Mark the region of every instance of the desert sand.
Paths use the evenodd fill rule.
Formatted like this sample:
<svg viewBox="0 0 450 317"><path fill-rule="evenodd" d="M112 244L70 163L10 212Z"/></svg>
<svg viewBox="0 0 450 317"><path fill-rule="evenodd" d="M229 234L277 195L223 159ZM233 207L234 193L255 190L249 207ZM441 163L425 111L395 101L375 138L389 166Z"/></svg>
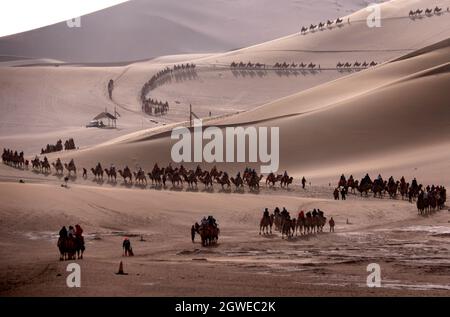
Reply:
<svg viewBox="0 0 450 317"><path fill-rule="evenodd" d="M166 296L410 296L448 296L450 289L450 215L448 206L428 216L419 216L415 204L401 199L363 197L351 193L346 201L333 201L332 193L340 174L353 175L358 180L368 172L372 176L417 178L420 183L450 186L450 75L450 24L449 1L414 0L393 0L381 4L382 28L367 28L367 10L342 12L343 26L295 34L236 50L219 53L203 52L163 56L131 63L65 63L56 56L37 56L32 60L4 58L0 61L0 146L24 151L27 159L32 159L46 144L73 137L79 149L48 154L49 161L74 159L78 169L77 177L70 177L66 188L62 176L0 165L0 269L0 294L8 296L77 296L81 295ZM156 162L163 166L171 161L170 150L174 142L170 137L171 128L188 125L189 103L206 124L223 128L229 126L280 127L280 174L286 169L295 180L289 189L268 188L263 181L259 192L223 190L216 183L213 190L177 188L156 189L151 183L145 186L95 180L91 173L83 180L80 169L94 167L97 163L150 171ZM281 234L259 235L259 224L264 208L272 209L285 206L295 217L299 211L319 208L336 221L336 233L328 233L328 223L323 233L282 239ZM65 282L67 261L60 262L56 244L60 226L82 224L86 241L84 260L77 260L82 270L82 288L69 289ZM171 107L166 116L149 116L142 113L139 97L142 86L158 71L182 63L195 63L196 71L170 77L150 93L150 97L170 102ZM190 225L208 215L215 215L221 230L218 245L203 248L198 240L193 244L190 240ZM229 66L232 61L272 64L279 62L317 64L316 70L280 71L269 67L265 70L231 70ZM88 129L83 126L104 109L120 112L117 129ZM382 270L382 288L367 288L368 263L379 263ZM249 165L258 169L259 164L241 163L199 164L209 170L214 164L233 175ZM410 10L436 6L444 8L442 13L412 18L407 15ZM336 69L337 62L377 62L377 66L364 69ZM121 246L124 237L130 237L135 257L123 257ZM328 10L311 13L317 23L331 17ZM111 78L115 82L112 100L108 99L107 84ZM115 275L121 260L128 275ZM299 179L306 176L306 189L301 188Z"/></svg>

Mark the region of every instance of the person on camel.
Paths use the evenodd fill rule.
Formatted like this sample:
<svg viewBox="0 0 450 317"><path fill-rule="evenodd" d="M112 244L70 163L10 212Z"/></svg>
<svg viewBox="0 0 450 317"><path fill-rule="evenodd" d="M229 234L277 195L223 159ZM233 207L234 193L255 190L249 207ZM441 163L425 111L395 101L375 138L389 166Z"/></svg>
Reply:
<svg viewBox="0 0 450 317"><path fill-rule="evenodd" d="M65 239L68 235L68 234L67 230L65 226L63 226L59 232L59 236L61 239Z"/></svg>
<svg viewBox="0 0 450 317"><path fill-rule="evenodd" d="M314 207L312 214L313 217L316 217L318 213L316 209Z"/></svg>
<svg viewBox="0 0 450 317"><path fill-rule="evenodd" d="M270 218L270 214L269 213L268 208L265 208L264 212L263 213L263 218Z"/></svg>
<svg viewBox="0 0 450 317"><path fill-rule="evenodd" d="M83 230L79 224L76 224L75 227L75 235L78 237L82 237L83 231Z"/></svg>
<svg viewBox="0 0 450 317"><path fill-rule="evenodd" d="M300 219L304 219L305 217L304 211L302 209L299 213L298 218Z"/></svg>
<svg viewBox="0 0 450 317"><path fill-rule="evenodd" d="M70 238L75 236L75 230L73 226L69 226L68 235L69 239Z"/></svg>

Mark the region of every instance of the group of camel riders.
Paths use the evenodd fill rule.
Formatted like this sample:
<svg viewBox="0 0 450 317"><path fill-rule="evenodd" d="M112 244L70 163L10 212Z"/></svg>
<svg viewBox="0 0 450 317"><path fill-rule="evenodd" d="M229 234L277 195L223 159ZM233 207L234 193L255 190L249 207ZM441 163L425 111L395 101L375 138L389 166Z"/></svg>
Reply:
<svg viewBox="0 0 450 317"><path fill-rule="evenodd" d="M66 150L72 150L76 148L73 138L69 138L71 139L65 141L64 143L64 147L63 146L62 141L61 139L56 142L56 144L47 144L46 147L41 149L41 154L46 154L54 152L62 151L63 149Z"/></svg>
<svg viewBox="0 0 450 317"><path fill-rule="evenodd" d="M324 217L324 212L319 209L320 208L315 209L315 208L311 211L305 213L304 209L299 212L298 219L305 219L305 217L309 218L314 217ZM284 206L281 212L279 208L280 207L276 207L274 211L274 216L279 215L286 219L290 219L290 214ZM268 208L265 208L264 212L263 213L263 217L268 218L270 218L270 214ZM335 223L334 222L333 218L331 216L330 221L331 222Z"/></svg>
<svg viewBox="0 0 450 317"><path fill-rule="evenodd" d="M82 232L83 234L83 230L79 224L78 224L74 226L76 227L71 226L70 225L68 230L66 227L67 226L63 226L59 232L59 236L61 239L70 238L78 238L83 239Z"/></svg>
<svg viewBox="0 0 450 317"><path fill-rule="evenodd" d="M28 160L25 160L23 151L20 152L9 149L4 148L3 151L2 155L2 159L3 163L8 164L12 166L17 168L21 168L25 165L27 167L29 163Z"/></svg>
<svg viewBox="0 0 450 317"><path fill-rule="evenodd" d="M392 175L388 180L383 180L382 176L380 175L373 181L367 173L360 181L354 179L352 175L351 175L348 180L342 174L339 180L337 189L334 193L336 199L337 190L342 187L346 195L349 187L354 192L356 188L361 194L365 193L367 195L369 191L373 192L375 197L377 194L381 199L383 191L389 193L391 198L395 198L398 192L400 193L403 198L408 197L411 202L413 198L416 198L423 189L423 185L419 184L415 177L409 184L402 175L401 179L396 181Z"/></svg>
<svg viewBox="0 0 450 317"><path fill-rule="evenodd" d="M191 239L194 244L194 242L196 233L201 234L201 229L206 228L210 228L215 231L218 229L218 225L216 220L213 216L209 215L208 217L204 216L200 222L200 225L197 221L191 228Z"/></svg>
<svg viewBox="0 0 450 317"><path fill-rule="evenodd" d="M319 209L314 209L311 211L306 212L302 210L298 213L298 218L292 217L285 207L281 210L276 206L272 215L270 215L268 208L265 208L260 224L260 234L272 233L272 225L274 224L276 229L282 233L282 237L285 235L291 237L299 232L302 234L306 234L318 232L321 232L323 227L326 223L326 218L323 211ZM329 221L330 228L330 232L334 232L335 221L332 216Z"/></svg>

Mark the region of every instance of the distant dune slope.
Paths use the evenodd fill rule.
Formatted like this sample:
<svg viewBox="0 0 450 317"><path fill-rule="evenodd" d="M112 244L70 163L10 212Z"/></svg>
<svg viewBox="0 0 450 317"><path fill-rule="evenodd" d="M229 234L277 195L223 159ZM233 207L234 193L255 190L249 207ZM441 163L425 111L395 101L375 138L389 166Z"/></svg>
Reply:
<svg viewBox="0 0 450 317"><path fill-rule="evenodd" d="M366 0L316 0L312 2L308 0L248 0L242 1L196 0L185 1L173 0L135 0L81 17L81 28L68 28L65 22L0 39L0 55L15 55L42 58L51 58L74 62L107 62L130 61L171 54L199 52L216 52L244 47L296 32L302 23L312 23L321 18L335 18L362 8L370 2Z"/></svg>

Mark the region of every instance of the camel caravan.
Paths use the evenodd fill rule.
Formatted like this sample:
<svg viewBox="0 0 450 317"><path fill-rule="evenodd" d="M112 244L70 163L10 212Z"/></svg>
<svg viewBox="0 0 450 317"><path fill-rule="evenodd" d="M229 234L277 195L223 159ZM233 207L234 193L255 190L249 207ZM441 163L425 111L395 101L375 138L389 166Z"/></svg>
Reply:
<svg viewBox="0 0 450 317"><path fill-rule="evenodd" d="M306 64L302 62L298 63L292 62L293 63L281 62L277 62L269 67L265 64L260 63L256 62L256 63L249 62L245 63L241 61L242 62L237 62L233 61L230 65L230 69L249 70L262 70L266 69L285 70L299 70L316 69L320 69L320 65L315 64L311 62Z"/></svg>
<svg viewBox="0 0 450 317"><path fill-rule="evenodd" d="M213 190L213 184L219 184L223 190L228 189L230 190L233 184L236 190L243 190L246 185L250 190L255 191L259 190L263 175L258 175L254 169L246 168L242 175L239 171L235 177L229 177L228 172L220 171L215 166L210 170L202 170L200 166L193 170L187 170L183 165L174 168L170 163L165 167L159 167L156 162L151 172L147 173L140 167L137 171L133 171L126 165L124 169L117 170L113 164L108 168L103 168L100 162L95 167L91 169L94 179L100 181L104 179L105 174L109 182L117 182L117 176L120 176L125 184L133 185L133 180L135 185L146 186L150 183L156 188L167 188L167 184L172 184L172 188L183 189L185 183L189 189L198 189L198 184L203 184L205 189ZM293 182L293 177L289 177L286 172L282 178L283 182L282 187L286 187ZM282 182L280 178L271 184L274 186L278 181ZM88 170L82 169L86 172Z"/></svg>
<svg viewBox="0 0 450 317"><path fill-rule="evenodd" d="M328 29L331 30L334 26L338 27L342 27L343 25L343 18L339 18L335 20L328 20L325 22L321 22L317 24L312 24L308 27L309 26L302 26L301 28L300 35L304 35L309 32L315 32L315 31Z"/></svg>
<svg viewBox="0 0 450 317"><path fill-rule="evenodd" d="M24 168L28 169L29 163L29 161L24 159L24 152L22 151L20 152L9 149L3 149L2 158L2 162L5 164L15 168Z"/></svg>
<svg viewBox="0 0 450 317"><path fill-rule="evenodd" d="M339 61L336 65L336 69L341 70L339 71L359 69L364 69L378 65L378 63L374 61L368 62L367 61L361 62L356 61L352 63L348 62L341 62Z"/></svg>
<svg viewBox="0 0 450 317"><path fill-rule="evenodd" d="M324 212L319 209L306 212L302 210L299 213L297 218L293 217L291 218L290 214L285 207L281 211L277 206L271 215L266 207L260 222L260 235L272 234L272 227L275 226L275 230L280 231L283 240L285 236L288 239L300 235L306 235L319 233L323 232L323 227L327 224L327 219L324 215ZM335 221L332 217L329 219L330 232L334 232Z"/></svg>
<svg viewBox="0 0 450 317"><path fill-rule="evenodd" d="M342 174L334 191L334 198L337 200L339 193L343 191L347 193L349 188L352 193L356 193L356 189L363 197L363 193L367 198L370 191L376 197L383 198L387 193L391 199L396 199L399 194L401 195L402 199L408 199L410 203L417 199L417 205L419 213L423 214L426 212L443 209L446 201L446 190L444 186L429 185L425 187L417 182L416 177L410 183L405 181L403 175L400 180L395 180L392 175L388 180L384 180L380 174L373 182L368 174L359 181L354 179L351 174L348 180Z"/></svg>
<svg viewBox="0 0 450 317"><path fill-rule="evenodd" d="M191 228L191 239L194 244L195 240L195 235L198 234L201 239L202 246L209 246L217 244L219 236L220 230L216 221L213 216L203 217L200 223L196 222Z"/></svg>
<svg viewBox="0 0 450 317"><path fill-rule="evenodd" d="M165 102L155 100L147 97L150 92L166 82L166 80L171 79L173 75L177 81L181 79L185 76L190 77L194 76L191 73L196 69L196 65L192 63L174 65L173 68L167 67L153 75L144 85L141 90L140 98L142 106L142 111L150 115L163 115L167 113L169 109L169 105L167 101Z"/></svg>
<svg viewBox="0 0 450 317"><path fill-rule="evenodd" d="M430 17L434 15L440 15L443 13L443 9L437 6L434 8L418 9L409 11L409 17L412 19L420 18L424 16ZM449 8L447 8L447 11L449 11Z"/></svg>
<svg viewBox="0 0 450 317"><path fill-rule="evenodd" d="M66 140L63 147L62 141L61 139L57 141L55 145L51 144L47 144L46 147L41 149L41 155L44 154L48 154L50 153L62 151L64 147L64 150L72 150L76 149L75 143L72 137L68 140Z"/></svg>

